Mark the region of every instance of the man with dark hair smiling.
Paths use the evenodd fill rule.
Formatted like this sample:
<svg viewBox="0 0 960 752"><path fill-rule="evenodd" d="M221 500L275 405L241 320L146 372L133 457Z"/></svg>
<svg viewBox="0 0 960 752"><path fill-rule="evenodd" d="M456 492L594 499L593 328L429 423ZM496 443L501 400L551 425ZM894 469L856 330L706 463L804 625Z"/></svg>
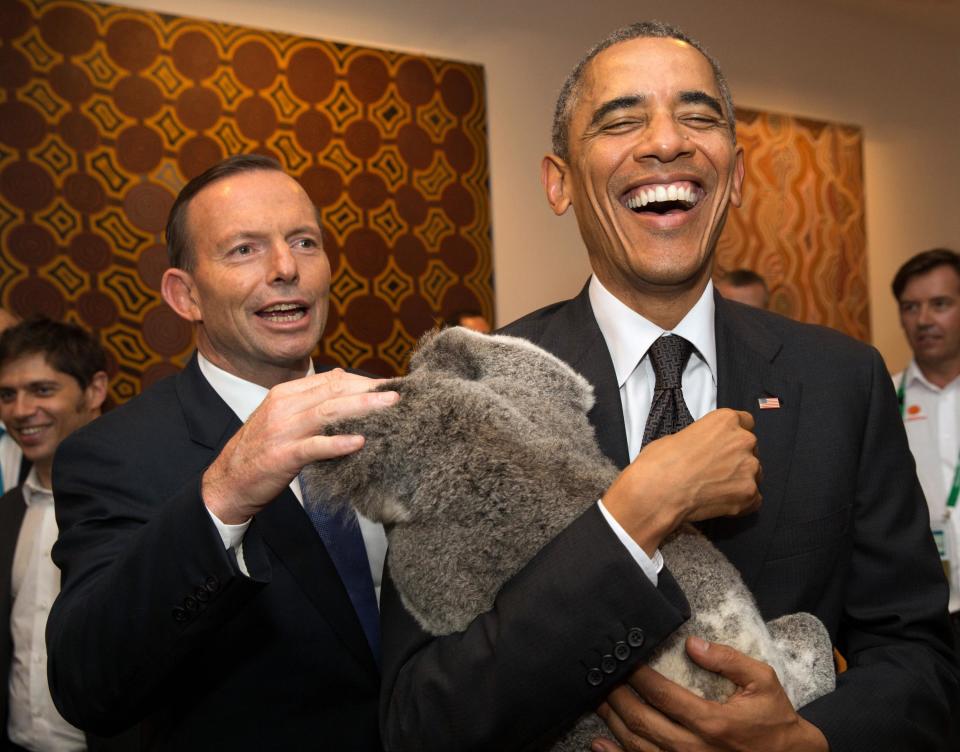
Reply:
<svg viewBox="0 0 960 752"><path fill-rule="evenodd" d="M50 479L56 449L69 434L98 417L107 393L106 356L96 338L77 326L38 317L9 327L0 337L0 416L32 467L25 481L0 499L0 616L6 630L0 644L0 677L3 681L0 697L0 720L3 724L0 748L63 751L87 749L85 735L62 718L52 703L46 677L46 652L43 635L51 603L59 588L59 573L50 558L50 548L58 534Z"/></svg>
<svg viewBox="0 0 960 752"><path fill-rule="evenodd" d="M379 631L376 595L385 547L383 529L364 520L314 516L305 513L297 474L305 464L354 452L364 444L361 436L323 436L326 422L395 403L396 392L370 393L379 382L336 369L315 373L310 358L326 321L330 276L315 208L302 187L269 158L237 155L188 182L172 208L167 234L172 266L162 277L162 296L177 314L194 324L198 351L182 373L163 381L69 439L58 454L54 474L60 535L52 556L63 572L63 589L51 613L48 635L51 689L62 714L79 727L109 735L141 721L145 748L171 750L381 750L377 724Z"/></svg>
<svg viewBox="0 0 960 752"><path fill-rule="evenodd" d="M946 590L889 379L878 352L834 332L722 300L711 283L715 247L730 206L740 206L744 166L729 90L716 62L693 40L674 27L654 22L621 28L596 45L571 73L557 102L552 153L542 160L542 180L550 206L558 216L573 208L594 275L577 298L544 308L505 328L504 333L527 338L566 361L593 384L597 401L589 416L603 451L624 470L596 506L574 522L502 588L494 607L459 634L431 639L409 616L387 580L383 601L385 642L384 737L390 751L541 749L578 714L595 707L626 750L702 750L803 751L948 750L951 715L959 713L960 684L946 613ZM833 691L796 712L771 667L723 645L692 637L686 647L692 661L729 678L738 689L725 704L705 701L643 665L649 656L686 616L687 608L659 554L659 545L680 523L695 520L739 569L767 619L802 610L819 616L848 665ZM714 503L720 487L706 457L732 469L735 458L719 456L752 430L761 469L761 508L734 494L728 507ZM723 420L739 424L736 431L704 441ZM594 752L619 750L610 740L596 740Z"/></svg>
<svg viewBox="0 0 960 752"><path fill-rule="evenodd" d="M905 428L929 509L933 531L950 584L950 609L955 630L960 635L960 461L960 308L960 254L948 248L935 248L915 255L900 267L891 285L898 303L901 324L914 356L904 371L893 376Z"/></svg>

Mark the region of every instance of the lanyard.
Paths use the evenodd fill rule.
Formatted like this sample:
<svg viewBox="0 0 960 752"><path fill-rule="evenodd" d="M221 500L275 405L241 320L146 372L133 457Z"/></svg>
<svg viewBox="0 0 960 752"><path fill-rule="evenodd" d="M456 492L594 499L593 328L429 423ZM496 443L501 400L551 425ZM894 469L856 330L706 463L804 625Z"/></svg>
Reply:
<svg viewBox="0 0 960 752"><path fill-rule="evenodd" d="M960 457L958 457L954 472L952 485L946 503L946 515L949 516L952 510L956 507L960 493ZM901 418L904 418L905 408L905 383L907 370L905 369L901 377L897 392L899 407Z"/></svg>

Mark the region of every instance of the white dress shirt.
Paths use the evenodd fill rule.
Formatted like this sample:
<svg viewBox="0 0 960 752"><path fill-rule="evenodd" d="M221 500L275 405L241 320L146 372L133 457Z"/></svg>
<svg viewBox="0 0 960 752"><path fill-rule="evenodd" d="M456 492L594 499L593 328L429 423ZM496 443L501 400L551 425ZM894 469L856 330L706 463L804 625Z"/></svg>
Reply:
<svg viewBox="0 0 960 752"><path fill-rule="evenodd" d="M20 447L7 431L4 425L0 421L0 474L2 474L2 492L5 493L18 485L22 459L22 451Z"/></svg>
<svg viewBox="0 0 960 752"><path fill-rule="evenodd" d="M69 752L86 749L85 735L63 719L54 706L47 682L47 660L45 644L45 630L50 609L60 589L60 572L51 560L51 550L58 534L52 491L39 485L36 468L32 468L23 485L23 495L26 507L15 550L11 580L12 606L10 624L13 647L9 679L9 715L7 731L11 740L19 746L40 752Z"/></svg>
<svg viewBox="0 0 960 752"><path fill-rule="evenodd" d="M714 305L712 281L708 283L703 295L672 332L667 332L628 307L606 289L594 275L590 282L588 292L593 312L612 358L622 404L630 461L634 460L641 448L643 433L651 407L656 379L647 351L658 337L671 333L684 337L695 347L682 374L682 389L688 409L695 420L716 408L716 349L714 323ZM600 502L600 508L620 539L640 565L655 586L664 561L659 550L650 558L608 513Z"/></svg>
<svg viewBox="0 0 960 752"><path fill-rule="evenodd" d="M938 522L944 519L946 504L960 455L960 376L941 388L931 383L923 374L915 362L911 361L906 370L893 376L895 388L904 387L903 418L909 444L917 466L917 472L929 509L932 522ZM952 542L950 612L960 611L960 517L960 506L952 512L949 522L952 533L948 542Z"/></svg>
<svg viewBox="0 0 960 752"><path fill-rule="evenodd" d="M266 397L268 392L266 388L239 378L219 368L198 353L198 363L202 374L214 389L241 421L245 422ZM379 602L383 568L387 546L385 531L381 525L358 514L358 519L368 558L376 594ZM242 552L242 539L251 522L228 526L211 513L211 517L219 532L226 548L232 548L236 552L241 569L247 574ZM302 493L298 478L294 478L289 486L299 502L303 504ZM314 374L312 362L305 376Z"/></svg>

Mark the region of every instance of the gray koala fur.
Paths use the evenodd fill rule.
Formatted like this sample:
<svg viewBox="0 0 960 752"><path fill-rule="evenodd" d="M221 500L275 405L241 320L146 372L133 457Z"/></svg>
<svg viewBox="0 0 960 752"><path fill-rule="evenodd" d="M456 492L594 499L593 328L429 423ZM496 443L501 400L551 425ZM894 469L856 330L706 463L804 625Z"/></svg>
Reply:
<svg viewBox="0 0 960 752"><path fill-rule="evenodd" d="M327 434L358 433L367 439L362 451L341 459L316 463L303 470L309 497L333 506L347 499L359 513L386 525L391 576L406 607L427 633L443 635L463 630L477 615L490 609L502 584L601 495L619 473L600 451L586 416L594 401L591 384L560 360L522 338L482 335L456 327L425 335L412 359L408 376L386 382L380 389L400 392L401 400L393 407L329 425ZM685 638L693 634L732 646L773 666L796 708L834 689L832 646L825 627L812 614L789 614L765 625L753 599L733 565L700 533L687 525L660 547L666 564L687 597L693 615L654 655L648 664L706 699L724 701L735 689L728 680L699 668L685 655ZM552 749L583 750L597 735L608 735L598 717L588 712Z"/></svg>

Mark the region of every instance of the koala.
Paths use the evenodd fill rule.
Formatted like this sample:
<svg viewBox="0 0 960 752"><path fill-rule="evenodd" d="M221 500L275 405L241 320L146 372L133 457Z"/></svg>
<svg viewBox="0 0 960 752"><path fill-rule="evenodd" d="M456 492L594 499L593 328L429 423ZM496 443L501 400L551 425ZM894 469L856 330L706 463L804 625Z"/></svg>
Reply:
<svg viewBox="0 0 960 752"><path fill-rule="evenodd" d="M599 450L587 414L594 402L591 384L558 358L528 342L514 337L481 335L456 326L426 334L412 358L408 375L385 383L379 388L401 393L396 406L328 425L327 434L354 433L365 436L365 448L347 457L312 464L302 471L312 497L331 505L349 503L363 516L383 523L387 531L390 572L403 603L427 633L444 635L464 630L474 617L490 609L502 584L524 566L545 544L601 497L619 471ZM735 689L729 680L700 668L687 657L683 644L690 634L726 644L772 665L796 708L834 689L833 649L826 629L815 616L802 613L785 616L766 624L735 567L696 529L686 525L660 546L666 565L686 595L693 616L660 646L647 664L705 699L724 701ZM586 749L593 738L610 735L597 716L587 712L551 748L561 752Z"/></svg>

